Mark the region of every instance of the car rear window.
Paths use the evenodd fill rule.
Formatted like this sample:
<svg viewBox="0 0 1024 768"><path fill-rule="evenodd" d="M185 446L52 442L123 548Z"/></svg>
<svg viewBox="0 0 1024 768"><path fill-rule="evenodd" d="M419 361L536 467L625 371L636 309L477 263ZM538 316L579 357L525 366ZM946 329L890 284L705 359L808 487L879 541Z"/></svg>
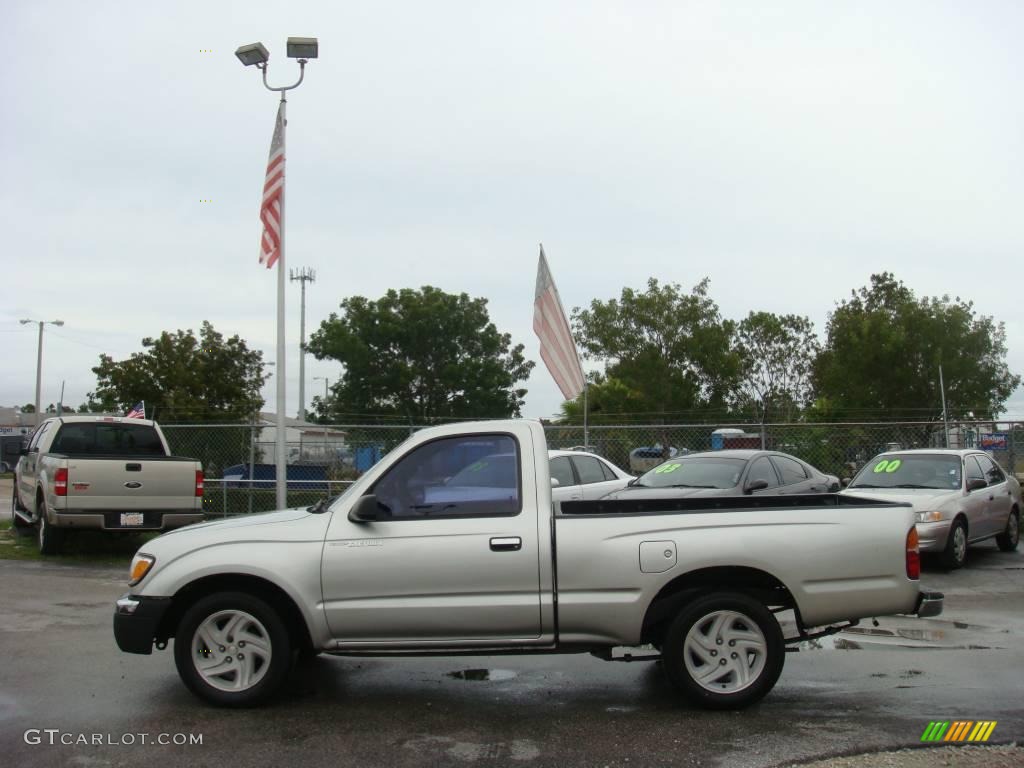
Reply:
<svg viewBox="0 0 1024 768"><path fill-rule="evenodd" d="M161 456L165 455L163 446L155 428L149 425L114 423L66 423L61 426L50 449L54 453L81 456L96 455L130 457Z"/></svg>

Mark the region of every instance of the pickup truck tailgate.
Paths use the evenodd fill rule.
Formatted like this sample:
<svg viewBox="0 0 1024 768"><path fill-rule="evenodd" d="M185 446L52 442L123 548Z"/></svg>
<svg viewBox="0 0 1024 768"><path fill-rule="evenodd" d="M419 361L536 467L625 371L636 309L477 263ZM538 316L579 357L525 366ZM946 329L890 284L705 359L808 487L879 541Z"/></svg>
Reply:
<svg viewBox="0 0 1024 768"><path fill-rule="evenodd" d="M201 509L202 498L195 495L196 474L199 466L195 460L174 457L110 459L68 458L67 495L64 508L69 511L169 511L176 510L189 511Z"/></svg>

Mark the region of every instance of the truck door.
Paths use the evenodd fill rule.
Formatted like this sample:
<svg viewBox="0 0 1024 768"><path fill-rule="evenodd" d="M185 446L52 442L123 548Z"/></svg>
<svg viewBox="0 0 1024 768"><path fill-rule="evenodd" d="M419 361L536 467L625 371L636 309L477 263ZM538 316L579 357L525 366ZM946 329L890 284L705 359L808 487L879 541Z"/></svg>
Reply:
<svg viewBox="0 0 1024 768"><path fill-rule="evenodd" d="M322 556L322 581L325 615L333 636L344 644L367 645L399 641L403 643L525 641L541 635L541 621L537 492L532 443L526 430L519 434L473 434L439 438L415 447L387 470L373 486L379 520L355 523L342 514L333 515Z"/></svg>

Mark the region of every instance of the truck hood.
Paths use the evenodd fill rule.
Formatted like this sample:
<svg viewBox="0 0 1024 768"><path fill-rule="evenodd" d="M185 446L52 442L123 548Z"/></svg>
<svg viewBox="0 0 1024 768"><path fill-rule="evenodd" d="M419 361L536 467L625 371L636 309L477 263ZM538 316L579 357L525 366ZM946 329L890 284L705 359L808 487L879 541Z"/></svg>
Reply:
<svg viewBox="0 0 1024 768"><path fill-rule="evenodd" d="M928 511L937 509L942 505L960 496L961 492L957 490L948 491L936 489L905 489L901 488L885 489L866 489L848 488L841 491L841 495L886 501L910 503L915 511Z"/></svg>
<svg viewBox="0 0 1024 768"><path fill-rule="evenodd" d="M317 514L310 513L304 507L284 510L242 516L190 525L171 531L148 542L142 546L141 551L155 555L165 551L177 555L187 551L221 543L247 541L287 541L323 539L331 516L330 512Z"/></svg>

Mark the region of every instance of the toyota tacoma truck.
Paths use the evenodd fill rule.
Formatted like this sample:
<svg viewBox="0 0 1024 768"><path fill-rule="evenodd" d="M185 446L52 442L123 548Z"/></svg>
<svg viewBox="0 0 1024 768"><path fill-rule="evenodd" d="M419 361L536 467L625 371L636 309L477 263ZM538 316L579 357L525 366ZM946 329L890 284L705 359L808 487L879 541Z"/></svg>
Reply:
<svg viewBox="0 0 1024 768"><path fill-rule="evenodd" d="M660 658L671 683L687 698L707 708L737 708L756 702L772 690L783 668L786 646L843 629L866 617L894 614L938 615L943 595L921 591L915 514L909 505L830 494L808 496L572 501L553 506L544 428L536 421L512 420L439 426L416 432L340 495L317 505L190 526L148 541L130 563L130 591L117 601L112 624L119 649L146 655L172 641L176 667L187 688L209 703L230 706L256 705L279 690L298 654L373 656L588 652L602 658ZM795 616L795 628L785 633L776 615L785 611Z"/></svg>
<svg viewBox="0 0 1024 768"><path fill-rule="evenodd" d="M53 417L42 422L33 434L16 467L13 490L12 521L16 528L37 526L39 550L44 554L58 554L66 530L91 528L118 532L165 530L203 520L203 475L201 463L193 459L173 456L157 423L144 419L94 416Z"/></svg>

